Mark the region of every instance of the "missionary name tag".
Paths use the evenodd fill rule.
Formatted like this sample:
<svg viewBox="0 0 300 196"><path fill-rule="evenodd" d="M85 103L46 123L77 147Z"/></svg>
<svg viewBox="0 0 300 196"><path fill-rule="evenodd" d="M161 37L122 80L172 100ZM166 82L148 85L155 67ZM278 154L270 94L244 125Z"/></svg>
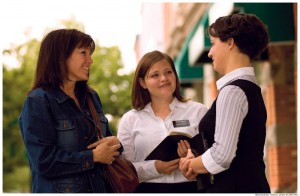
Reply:
<svg viewBox="0 0 300 196"><path fill-rule="evenodd" d="M185 127L190 126L190 124L189 120L179 120L177 121L173 121L173 124L174 128L179 127Z"/></svg>

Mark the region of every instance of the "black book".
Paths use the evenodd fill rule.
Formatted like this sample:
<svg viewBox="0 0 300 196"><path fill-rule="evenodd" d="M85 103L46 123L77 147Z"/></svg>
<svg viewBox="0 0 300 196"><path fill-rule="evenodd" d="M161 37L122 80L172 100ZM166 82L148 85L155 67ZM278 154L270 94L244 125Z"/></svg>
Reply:
<svg viewBox="0 0 300 196"><path fill-rule="evenodd" d="M203 139L203 134L199 133L193 137L190 135L186 133L178 132L171 132L153 151L149 154L145 160L156 160L169 161L180 158L179 157L177 151L177 147L178 147L177 143L181 140L186 140L189 142L192 151L195 156L196 157L202 155L207 149L207 142L204 137ZM212 175L208 174L199 174L197 177L197 186L198 190L204 190L211 186L212 183L211 178L212 180Z"/></svg>
<svg viewBox="0 0 300 196"><path fill-rule="evenodd" d="M180 158L179 157L177 151L177 147L178 147L177 143L181 140L186 140L189 142L192 151L195 156L199 156L205 152L204 146L204 142L202 136L202 134L198 134L193 137L190 135L186 133L178 132L171 132L155 149L151 152L145 160L156 160L169 161Z"/></svg>

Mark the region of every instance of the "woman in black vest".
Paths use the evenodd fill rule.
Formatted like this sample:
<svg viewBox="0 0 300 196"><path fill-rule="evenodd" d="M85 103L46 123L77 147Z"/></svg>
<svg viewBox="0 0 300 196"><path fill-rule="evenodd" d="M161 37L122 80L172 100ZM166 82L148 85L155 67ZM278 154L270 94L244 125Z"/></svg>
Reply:
<svg viewBox="0 0 300 196"><path fill-rule="evenodd" d="M208 55L212 59L213 69L223 76L217 82L218 95L211 107L199 124L199 131L202 131L207 140L208 148L206 152L195 158L192 153L180 160L180 169L185 176L189 179L195 179L198 174L210 173L213 177L211 179L212 185L205 191L219 193L270 193L270 188L265 173L265 166L263 158L266 133L266 122L267 114L260 87L258 86L253 67L251 66L250 62L265 50L269 41L269 37L267 28L257 16L250 14L234 14L227 16L218 18L209 28L210 39L212 46Z"/></svg>

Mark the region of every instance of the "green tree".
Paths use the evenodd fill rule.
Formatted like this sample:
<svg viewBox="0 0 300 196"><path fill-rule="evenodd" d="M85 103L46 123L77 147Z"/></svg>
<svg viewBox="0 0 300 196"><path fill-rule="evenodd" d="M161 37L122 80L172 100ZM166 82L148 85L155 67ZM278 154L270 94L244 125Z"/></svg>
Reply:
<svg viewBox="0 0 300 196"><path fill-rule="evenodd" d="M35 63L39 45L39 40L33 39L26 43L3 51L3 56L10 55L15 56L21 65L20 68L9 70L7 65L3 64L3 186L3 190L5 191L28 191L28 186L23 189L22 187L18 187L18 190L13 186L19 186L19 185L14 182L6 181L10 179L10 174L14 173L16 168L23 166L28 164L23 142L19 128L18 119L24 100L25 100L27 91L31 88L33 79L34 65Z"/></svg>
<svg viewBox="0 0 300 196"><path fill-rule="evenodd" d="M104 113L109 115L113 117L113 118L109 126L116 135L117 123L120 117L127 111L131 108L131 95L130 91L132 84L133 73L125 75L119 75L118 72L123 66L121 59L121 55L120 51L118 47L101 47L97 44L96 49L93 55L94 62L91 71L91 75L89 81L90 86L97 91L100 97L103 107Z"/></svg>
<svg viewBox="0 0 300 196"><path fill-rule="evenodd" d="M25 43L2 51L3 56L9 55L15 56L20 64L20 68L8 69L8 64L3 64L3 192L30 192L30 180L28 164L23 141L18 123L19 116L28 91L31 89L36 65L37 56L40 44L40 40L32 39ZM112 117L110 122L110 126L114 134L116 134L118 120L126 111L130 109L131 102L130 95L130 91L132 83L133 73L125 75L119 75L118 71L124 67L121 58L121 53L118 47L101 47L96 41L96 49L92 57L94 62L91 69L89 85L98 92L104 109L104 113ZM70 29L74 24L77 29L84 30L84 26L72 21L64 21L65 25ZM29 180L24 184L24 178Z"/></svg>

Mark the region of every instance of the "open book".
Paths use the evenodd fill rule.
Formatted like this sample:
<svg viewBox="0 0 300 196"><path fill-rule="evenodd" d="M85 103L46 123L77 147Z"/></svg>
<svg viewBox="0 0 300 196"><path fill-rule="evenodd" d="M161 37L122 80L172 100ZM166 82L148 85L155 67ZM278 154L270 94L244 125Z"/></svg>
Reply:
<svg viewBox="0 0 300 196"><path fill-rule="evenodd" d="M198 134L193 137L190 135L186 133L180 132L171 132L153 151L149 154L145 160L155 160L170 161L174 159L178 159L179 157L177 151L177 147L178 147L177 143L181 140L186 140L190 143L191 149L195 156L199 156L205 152L204 146L204 142L202 136L202 134Z"/></svg>
<svg viewBox="0 0 300 196"><path fill-rule="evenodd" d="M190 135L186 133L178 132L171 132L155 149L151 152L145 160L156 160L169 161L180 158L179 157L177 151L177 143L181 140L186 140L189 142L192 151L195 156L196 157L202 155L208 147L207 145L207 141L203 137L202 133L199 133L193 137ZM207 188L212 185L211 176L213 175L207 174L199 174L197 177L197 186L198 190L203 190Z"/></svg>

